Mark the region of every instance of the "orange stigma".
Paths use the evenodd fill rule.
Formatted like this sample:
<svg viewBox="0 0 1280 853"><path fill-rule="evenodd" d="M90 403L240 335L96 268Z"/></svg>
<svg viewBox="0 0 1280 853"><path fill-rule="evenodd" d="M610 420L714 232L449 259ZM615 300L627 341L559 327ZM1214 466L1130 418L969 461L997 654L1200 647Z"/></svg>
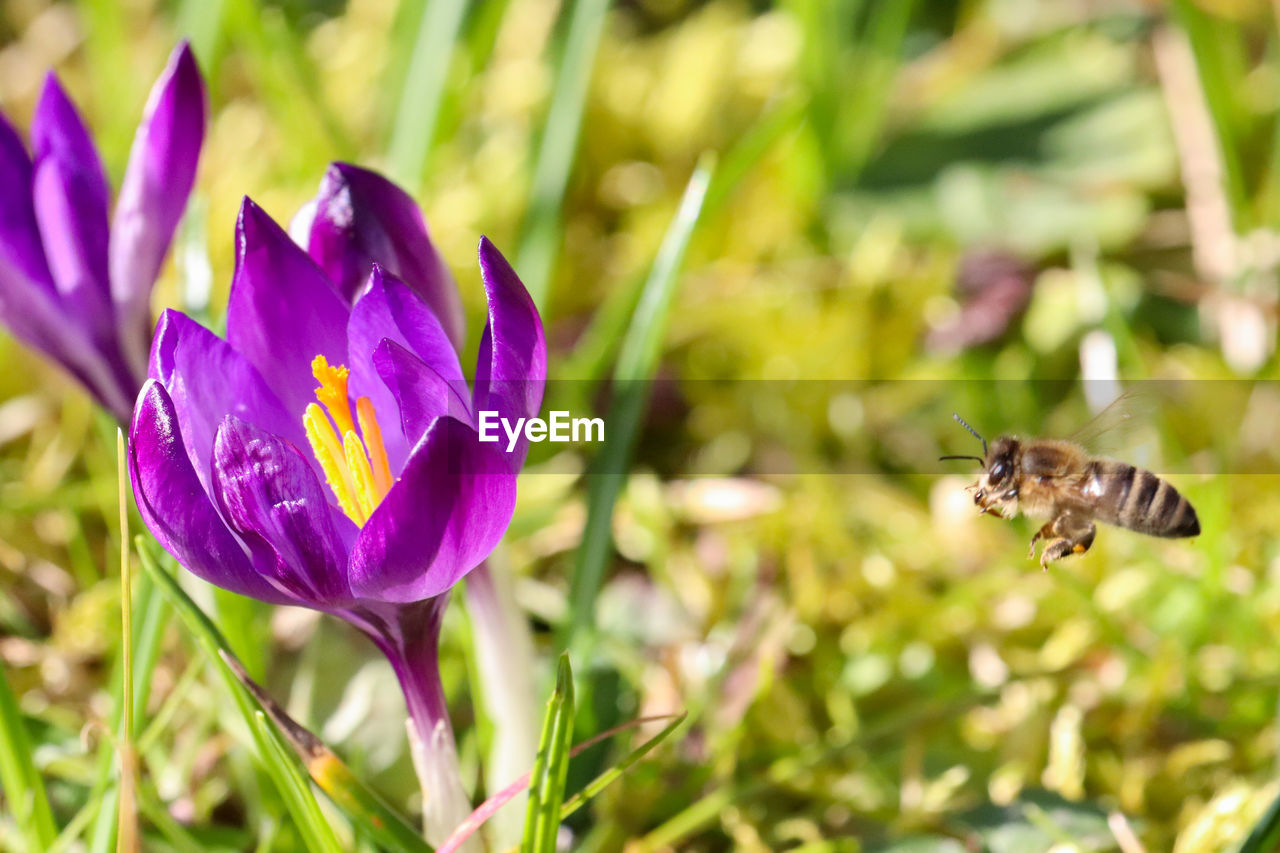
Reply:
<svg viewBox="0 0 1280 853"><path fill-rule="evenodd" d="M394 482L381 432L371 401L366 397L358 398L353 419L347 386L349 370L344 366L331 367L324 356L318 354L312 362L312 372L319 384L316 390L317 403L309 404L303 417L305 432L314 454L341 509L358 527L364 524L390 489Z"/></svg>

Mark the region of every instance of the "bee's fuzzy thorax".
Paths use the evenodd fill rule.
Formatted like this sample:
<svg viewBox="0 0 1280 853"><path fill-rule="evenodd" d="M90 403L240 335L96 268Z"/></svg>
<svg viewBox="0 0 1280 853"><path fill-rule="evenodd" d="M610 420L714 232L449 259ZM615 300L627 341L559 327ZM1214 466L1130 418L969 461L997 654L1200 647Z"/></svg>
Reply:
<svg viewBox="0 0 1280 853"><path fill-rule="evenodd" d="M1031 518L1049 518L1056 514L1057 502L1053 490L1039 484L1034 479L1025 479L1019 491L1018 503L1022 513Z"/></svg>

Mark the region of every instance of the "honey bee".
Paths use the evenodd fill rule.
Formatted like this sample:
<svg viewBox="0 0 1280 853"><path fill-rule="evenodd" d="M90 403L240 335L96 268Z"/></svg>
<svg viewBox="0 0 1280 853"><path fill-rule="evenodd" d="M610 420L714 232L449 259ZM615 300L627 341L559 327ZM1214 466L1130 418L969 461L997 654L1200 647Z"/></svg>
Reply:
<svg viewBox="0 0 1280 853"><path fill-rule="evenodd" d="M974 459L984 468L977 482L968 487L981 513L1009 519L1021 512L1030 517L1049 519L1032 537L1028 558L1034 559L1036 542L1045 539L1039 562L1044 570L1051 562L1073 554L1084 554L1096 538L1095 520L1148 535L1169 538L1195 537L1201 531L1194 507L1174 487L1151 472L1120 461L1092 456L1071 441L1048 439L1021 440L1013 436L1001 436L988 447L982 436L957 414L953 417L982 443L985 456L944 456L940 459Z"/></svg>

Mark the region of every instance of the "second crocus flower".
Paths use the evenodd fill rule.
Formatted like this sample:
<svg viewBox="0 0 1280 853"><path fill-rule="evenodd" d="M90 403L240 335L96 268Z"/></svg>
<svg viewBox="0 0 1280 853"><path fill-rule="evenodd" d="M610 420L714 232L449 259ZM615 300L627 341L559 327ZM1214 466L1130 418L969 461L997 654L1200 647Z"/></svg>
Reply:
<svg viewBox="0 0 1280 853"><path fill-rule="evenodd" d="M206 122L206 100L203 82L188 44L179 44L154 87L137 132L112 217L110 210L111 192L98 152L76 109L53 74L47 78L30 127L30 153L7 119L0 117L0 320L14 335L61 365L122 422L127 421L146 372L152 325L150 310L151 292L193 185Z"/></svg>

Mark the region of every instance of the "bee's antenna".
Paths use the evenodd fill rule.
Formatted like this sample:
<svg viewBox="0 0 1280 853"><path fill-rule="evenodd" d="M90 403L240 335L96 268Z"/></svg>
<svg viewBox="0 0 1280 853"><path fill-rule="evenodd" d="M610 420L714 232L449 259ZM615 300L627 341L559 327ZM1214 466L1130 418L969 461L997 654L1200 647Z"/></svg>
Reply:
<svg viewBox="0 0 1280 853"><path fill-rule="evenodd" d="M987 443L985 439L957 413L953 413L953 418L982 443L984 455L984 458L987 454Z"/></svg>
<svg viewBox="0 0 1280 853"><path fill-rule="evenodd" d="M956 460L967 460L971 459L979 462L980 465L985 465L985 460L976 456L960 455L948 455L939 457L939 461Z"/></svg>

